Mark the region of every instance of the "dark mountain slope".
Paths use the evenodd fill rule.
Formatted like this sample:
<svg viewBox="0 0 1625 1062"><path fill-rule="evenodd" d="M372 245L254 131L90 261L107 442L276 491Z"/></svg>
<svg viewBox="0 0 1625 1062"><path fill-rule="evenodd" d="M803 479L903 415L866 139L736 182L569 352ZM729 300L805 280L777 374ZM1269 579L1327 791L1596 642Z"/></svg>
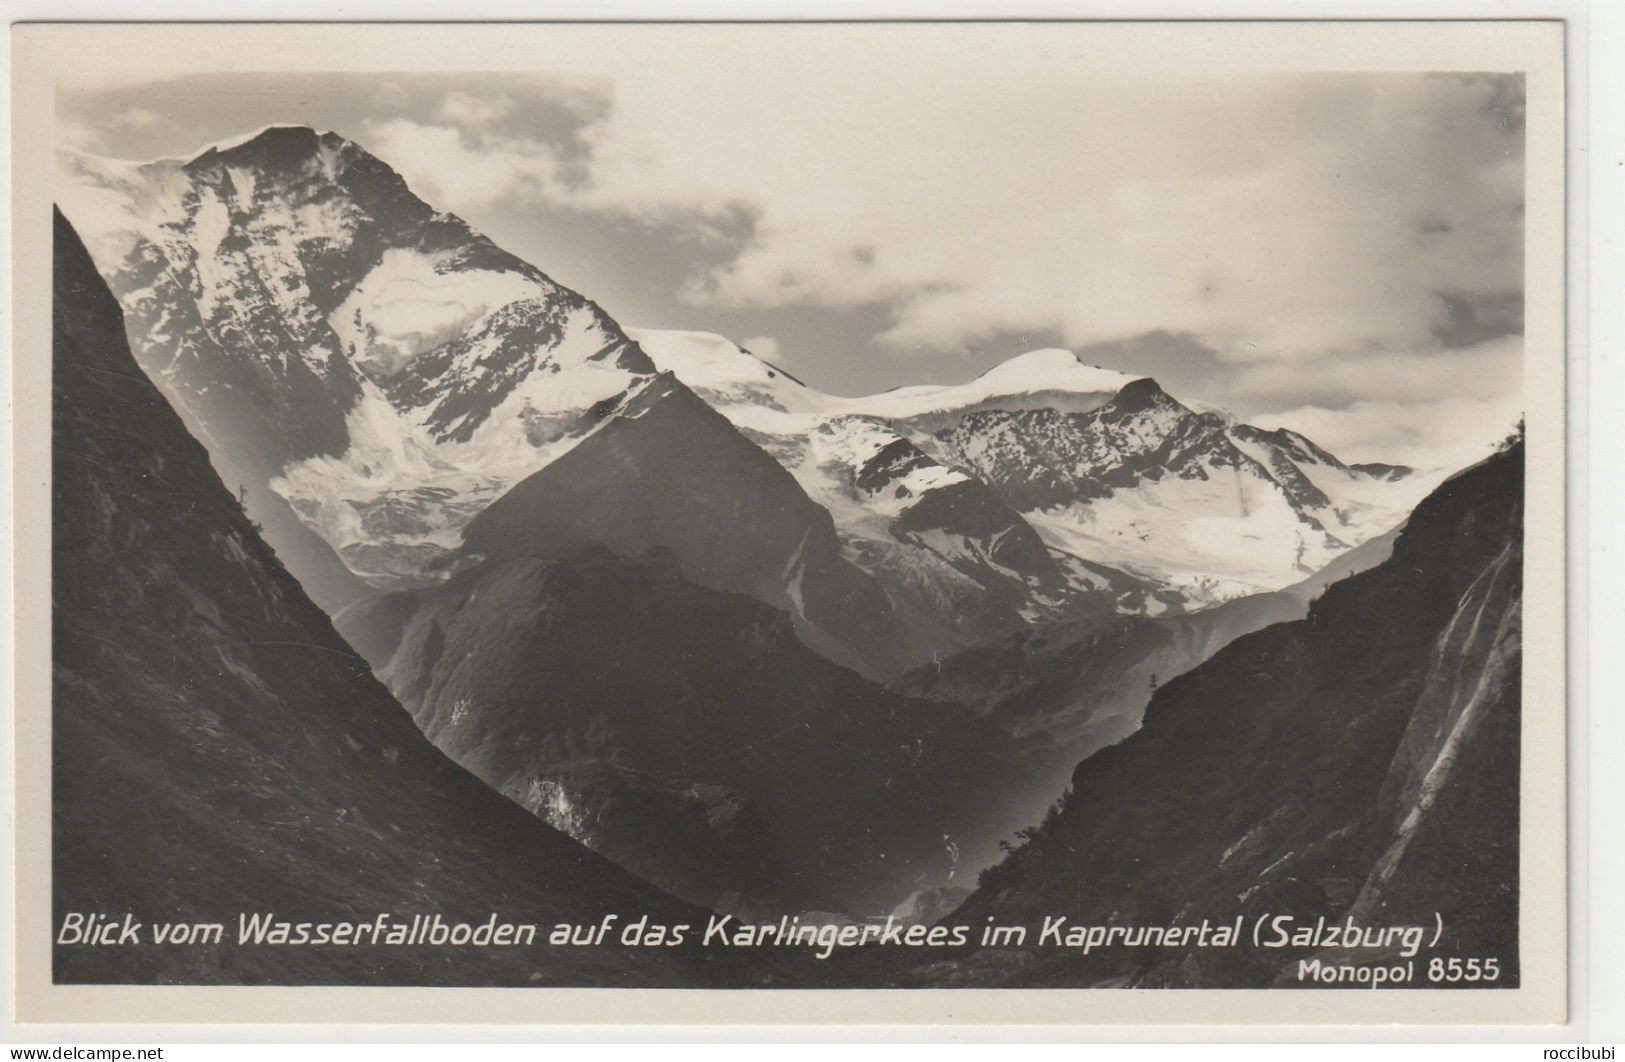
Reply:
<svg viewBox="0 0 1625 1062"><path fill-rule="evenodd" d="M1175 401L1150 381L1085 365L1064 350L1029 351L960 386L914 387L848 400L810 390L720 336L656 331L628 333L590 301L416 195L387 163L339 134L276 126L191 158L133 163L62 151L58 192L124 307L132 352L190 429L305 591L330 614L372 592L429 586L444 576L463 531L494 500L527 497L553 539L596 542L633 557L646 545L668 546L694 582L748 594L792 614L809 645L841 664L885 679L1029 625L1088 613L1181 611L1287 585L1400 518L1423 488L1361 473L1291 432L1261 432ZM578 427L613 407L617 417L573 452ZM548 513L542 485L568 495L565 513ZM562 454L566 469L515 489ZM654 382L657 365L685 382Z"/></svg>
<svg viewBox="0 0 1625 1062"><path fill-rule="evenodd" d="M1314 574L1343 553L1398 525L1435 479L1400 467L1379 471L1350 466L1296 432L1259 430L1212 409L1187 407L1145 377L1128 383L1100 407L1081 412L1049 408L979 410L935 430L925 447L941 460L986 482L1027 519L1051 547L1161 583L1181 609L1188 611L1259 593L1281 590Z"/></svg>
<svg viewBox="0 0 1625 1062"><path fill-rule="evenodd" d="M1280 624L1242 638L1156 694L1140 732L1082 762L1061 808L1007 861L989 872L954 921L1038 922L1047 914L1092 924L1186 924L1272 914L1431 926L1438 911L1446 928L1436 954L1498 957L1505 985L1516 983L1518 747L1523 454L1521 443L1448 481L1425 500L1399 536L1389 562L1330 587L1303 621ZM1255 950L1107 949L1086 956L1060 948L982 953L960 971L967 983L1262 986L1291 971L1309 949ZM1356 955L1355 962L1392 959L1392 950Z"/></svg>
<svg viewBox="0 0 1625 1062"><path fill-rule="evenodd" d="M378 593L348 567L329 543L303 522L288 501L264 484L264 472L242 466L223 448L214 448L210 454L211 463L228 489L240 494L246 514L260 529L260 536L273 547L278 559L298 580L304 593L328 614Z"/></svg>
<svg viewBox="0 0 1625 1062"><path fill-rule="evenodd" d="M373 657L374 666L438 746L496 788L649 879L697 902L785 910L830 909L862 914L884 911L916 889L946 880L959 863L982 866L997 855L997 843L1049 801L1058 758L1043 742L1022 743L961 709L905 699L827 661L803 645L786 615L746 596L694 586L663 551L633 563L597 547L555 561L518 556L489 559L434 588L382 599L341 615L340 627L363 652L397 642L389 658Z"/></svg>
<svg viewBox="0 0 1625 1062"><path fill-rule="evenodd" d="M1311 602L1333 583L1387 560L1398 529L1353 548L1314 576L1283 590L1240 598L1194 612L1157 616L1133 615L1086 616L1042 624L956 654L936 664L915 669L887 684L900 693L971 706L1019 735L1043 729L1072 756L1084 757L1131 734L1138 726L1154 689L1201 663L1236 638L1271 625L1306 617Z"/></svg>
<svg viewBox="0 0 1625 1062"><path fill-rule="evenodd" d="M1304 616L1305 605L1283 592L1243 598L1194 613L1159 617L1113 615L1054 622L964 651L938 664L918 668L889 685L900 693L970 705L1017 733L1044 730L1073 757L1085 756L1134 732L1156 687L1200 663L1234 638L1272 624Z"/></svg>
<svg viewBox="0 0 1625 1062"><path fill-rule="evenodd" d="M513 468L445 460L476 437L487 462L495 455L527 472L529 452L550 442L596 399L617 393L654 366L597 306L511 255L461 220L418 199L388 165L341 136L300 127L272 127L235 146L209 149L194 159L135 164L65 153L62 178L67 214L107 229L85 232L105 278L123 304L132 351L233 489L247 487L250 510L284 563L329 612L367 593L363 577L385 587L421 581L434 532L466 519L462 511L513 480ZM355 520L397 501L399 490L437 486L416 498L425 527L403 529L385 520ZM432 470L397 468L388 459L395 452L428 459Z"/></svg>
<svg viewBox="0 0 1625 1062"><path fill-rule="evenodd" d="M566 454L524 480L474 518L464 532L464 552L487 559L558 558L589 544L600 544L625 557L637 557L656 546L669 550L688 579L703 586L750 595L790 614L807 641L833 659L871 674L888 674L923 655L878 583L844 557L830 513L810 500L790 474L670 374L659 375L606 415L607 420Z"/></svg>
<svg viewBox="0 0 1625 1062"><path fill-rule="evenodd" d="M931 469L937 464L909 439L898 437L852 471L850 488L857 497L887 495L899 502L911 500L897 515L891 529L894 538L931 549L934 542L950 565L981 585L1006 608L1014 610L1027 601L1036 585L1058 596L1063 575L1037 533L986 484L972 477L933 487L916 496L907 483L912 473Z"/></svg>
<svg viewBox="0 0 1625 1062"><path fill-rule="evenodd" d="M432 747L281 565L210 467L209 459L129 355L118 307L71 228L57 215L53 403L53 900L58 921L68 912L133 913L138 919L222 922L228 926L225 946L57 947L54 976L61 982L355 984L708 984L733 981L738 973L690 948L633 954L619 948L236 947L238 912L274 912L293 919L373 919L379 911L408 921L415 913L479 923L494 913L512 922L597 921L605 912L643 913L692 923L703 915L636 879L495 794Z"/></svg>

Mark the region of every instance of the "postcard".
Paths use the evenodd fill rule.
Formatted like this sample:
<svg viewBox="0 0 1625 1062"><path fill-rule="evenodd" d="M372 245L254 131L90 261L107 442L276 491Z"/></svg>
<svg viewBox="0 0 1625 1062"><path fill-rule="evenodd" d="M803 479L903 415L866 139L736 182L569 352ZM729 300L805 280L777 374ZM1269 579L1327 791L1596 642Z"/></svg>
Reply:
<svg viewBox="0 0 1625 1062"><path fill-rule="evenodd" d="M1563 1022L1565 1010L1563 30L1560 22L1078 23L23 24L14 28L18 1016L25 1021L396 1022Z"/></svg>

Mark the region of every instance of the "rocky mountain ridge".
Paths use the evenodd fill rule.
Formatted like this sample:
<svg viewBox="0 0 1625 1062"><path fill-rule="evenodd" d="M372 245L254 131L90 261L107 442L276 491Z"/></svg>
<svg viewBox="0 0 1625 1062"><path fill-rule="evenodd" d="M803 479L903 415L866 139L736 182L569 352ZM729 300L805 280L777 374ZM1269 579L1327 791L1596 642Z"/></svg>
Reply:
<svg viewBox="0 0 1625 1062"><path fill-rule="evenodd" d="M519 548L490 549L443 584L362 602L338 615L337 625L444 752L524 807L657 884L697 903L744 913L835 911L849 917L882 914L919 889L963 879L998 856L998 843L1046 804L1063 763L1058 749L1041 738L1020 739L962 708L905 697L838 666L804 645L789 615L744 594L715 591L692 583L669 551L655 547L634 561L596 545L546 559Z"/></svg>
<svg viewBox="0 0 1625 1062"><path fill-rule="evenodd" d="M1502 972L1490 988L1517 984L1518 856L1523 447L1515 438L1503 452L1445 482L1417 507L1386 562L1331 586L1302 619L1241 637L1155 694L1138 732L1079 763L1070 790L1006 861L988 871L954 921L1014 924L1060 915L1084 924L1183 925L1270 913L1306 923L1352 919L1359 925L1425 926L1444 935L1433 954L1495 956ZM952 977L960 984L1239 987L1295 984L1298 959L1365 965L1396 960L1397 948L1325 950L1311 944L1279 950L1112 947L1092 952L1014 947L972 955Z"/></svg>
<svg viewBox="0 0 1625 1062"><path fill-rule="evenodd" d="M421 581L429 564L457 543L462 523L569 440L566 433L593 404L617 396L654 369L604 312L450 216L423 204L388 166L339 135L275 126L242 143L207 150L195 158L132 165L70 152L62 155L64 209L87 233L101 270L125 309L134 354L229 476L240 476L252 509L291 508L308 533L320 537L354 575L376 584ZM307 566L297 574L330 603L347 592ZM282 521L266 522L276 548L283 550Z"/></svg>
<svg viewBox="0 0 1625 1062"><path fill-rule="evenodd" d="M788 472L809 502L829 512L839 544L836 586L815 588L826 598L853 601L862 619L827 628L801 617L809 645L878 678L1041 623L1090 615L1178 613L1286 586L1399 521L1429 483L1407 469L1348 467L1300 436L1259 431L1168 398L1153 382L1081 363L1065 350L1029 351L961 385L921 385L851 400L821 393L715 335L623 329L594 304L415 195L389 166L344 137L298 127L275 127L191 158L135 165L64 152L62 194L126 311L133 349L308 590L330 612L379 588L422 586L441 580L470 523L509 490L568 454L663 369ZM768 559L752 579L761 600L782 608L795 596L792 549Z"/></svg>
<svg viewBox="0 0 1625 1062"><path fill-rule="evenodd" d="M372 921L382 911L403 926L417 916L481 926L497 912L509 923L597 923L606 913L635 911L699 925L705 913L646 884L504 799L434 748L283 567L195 441L129 354L119 308L70 226L57 215L54 247L52 885L55 924L73 913L130 912L139 922L215 922L229 927L221 944L57 945L54 980L68 984L740 985L753 976L730 958L691 948L643 949L389 945L238 946L239 912L302 921Z"/></svg>

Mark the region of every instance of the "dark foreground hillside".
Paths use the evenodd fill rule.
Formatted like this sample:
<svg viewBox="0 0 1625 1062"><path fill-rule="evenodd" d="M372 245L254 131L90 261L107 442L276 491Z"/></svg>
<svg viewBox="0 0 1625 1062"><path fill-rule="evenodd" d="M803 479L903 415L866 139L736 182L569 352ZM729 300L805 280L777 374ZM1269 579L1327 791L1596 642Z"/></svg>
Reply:
<svg viewBox="0 0 1625 1062"><path fill-rule="evenodd" d="M998 857L997 842L1045 806L1063 765L1042 739L1019 740L961 708L902 697L817 655L800 641L789 616L742 594L724 593L689 582L670 553L657 550L631 561L594 547L555 561L487 548L488 557L437 587L381 597L339 614L337 624L440 749L495 788L639 875L695 903L761 913L835 911L857 916L885 913L916 891L958 878Z"/></svg>
<svg viewBox="0 0 1625 1062"><path fill-rule="evenodd" d="M1415 964L1422 987L1429 956L1496 959L1499 987L1517 984L1518 850L1523 449L1520 442L1440 486L1414 513L1386 563L1332 586L1302 621L1279 624L1240 639L1154 695L1139 733L1084 760L1059 806L947 921L980 927L990 921L1031 926L1027 942L904 970L877 962L875 977L915 984L1184 987L1296 984L1299 959L1358 966L1404 961L1393 946L1347 950L1316 945L1275 948L1097 947L1091 951L1036 943L1045 917L1065 916L1071 924L1125 926L1214 924L1286 915L1298 926L1352 920L1357 926L1425 926L1430 941L1442 919L1442 936Z"/></svg>
<svg viewBox="0 0 1625 1062"><path fill-rule="evenodd" d="M226 924L224 945L57 946L54 975L59 982L132 983L711 985L742 982L740 970L695 948L550 947L236 946L238 913L268 913L296 921L397 919L439 914L445 921L541 923L597 923L605 913L703 925L704 915L635 878L496 794L433 748L277 560L210 466L208 458L129 355L119 310L72 230L59 215L56 222L53 412L54 535L53 876L56 926L72 913Z"/></svg>

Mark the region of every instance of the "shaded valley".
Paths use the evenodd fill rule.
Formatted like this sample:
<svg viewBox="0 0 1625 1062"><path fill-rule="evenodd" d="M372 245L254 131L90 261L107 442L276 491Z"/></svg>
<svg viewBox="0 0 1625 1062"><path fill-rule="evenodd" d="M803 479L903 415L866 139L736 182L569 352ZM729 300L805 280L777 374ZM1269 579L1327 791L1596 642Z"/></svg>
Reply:
<svg viewBox="0 0 1625 1062"><path fill-rule="evenodd" d="M61 215L56 219L53 405L53 902L57 924L71 911L224 923L234 936L240 911L311 920L440 914L477 925L496 912L513 922L596 922L605 912L641 912L694 923L705 913L648 885L498 795L433 747L292 578L211 467L206 454L129 355L119 307ZM237 947L234 938L222 946L57 946L54 978L63 983L646 985L744 984L747 974L731 957L685 947L636 952L617 948L371 946Z"/></svg>

